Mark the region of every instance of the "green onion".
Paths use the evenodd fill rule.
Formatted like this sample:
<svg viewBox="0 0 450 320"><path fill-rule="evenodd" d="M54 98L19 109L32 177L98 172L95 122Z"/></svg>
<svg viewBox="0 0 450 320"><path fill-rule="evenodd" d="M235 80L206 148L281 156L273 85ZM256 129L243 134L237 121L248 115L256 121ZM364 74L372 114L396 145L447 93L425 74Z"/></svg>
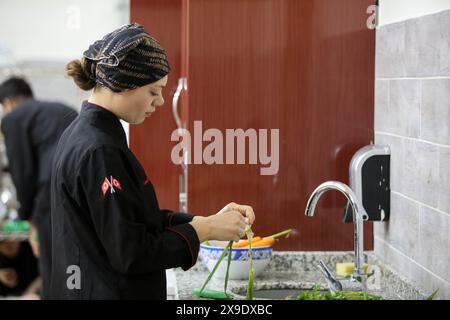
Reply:
<svg viewBox="0 0 450 320"><path fill-rule="evenodd" d="M227 300L233 298L233 295L227 293L227 289L229 276L229 271L231 263L232 255L232 249L233 241L230 241L223 251L212 271L211 271L201 289L195 288L193 292L195 296L203 298L216 299L222 299ZM224 286L224 292L213 290L207 290L205 289L220 264L225 256L228 250L228 259L226 272ZM250 265L248 285L246 299L249 300L253 300L254 277L254 273L252 251L252 245L253 233L249 225L246 225L245 231L249 244ZM279 235L284 235L289 234L290 230L289 232L284 232Z"/></svg>
<svg viewBox="0 0 450 320"><path fill-rule="evenodd" d="M233 295L229 294L225 292L207 289L202 290L196 287L193 291L194 295L200 298L214 299L221 300L229 300L233 299Z"/></svg>
<svg viewBox="0 0 450 320"><path fill-rule="evenodd" d="M292 229L288 229L278 233L271 236L273 238L277 238L283 236L285 236L287 238L289 237L293 230Z"/></svg>
<svg viewBox="0 0 450 320"><path fill-rule="evenodd" d="M224 292L227 293L227 287L229 276L229 270L231 262L232 254L232 244L227 246L229 247L229 250L228 259L226 273L224 285Z"/></svg>
<svg viewBox="0 0 450 320"><path fill-rule="evenodd" d="M439 290L438 288L437 290L436 290L429 296L424 300L434 300L434 299L437 294Z"/></svg>
<svg viewBox="0 0 450 320"><path fill-rule="evenodd" d="M364 292L347 292L343 291L334 293L330 292L320 293L320 286L314 286L312 290L303 292L298 296L298 300L382 300L383 298L379 296L371 295Z"/></svg>
<svg viewBox="0 0 450 320"><path fill-rule="evenodd" d="M223 251L216 264L203 285L201 289L194 289L193 291L196 296L201 297L217 299L222 299L222 297L229 297L225 299L229 299L233 296L224 292L222 293L225 295L221 295L213 294L218 292L213 290L208 290L209 294L205 294L208 296L204 296L204 294L205 288L211 279L226 254L226 253L229 248L230 252L230 257L231 255L231 250L233 242L231 240ZM227 276L225 280L225 289L227 286L228 276ZM230 263L228 263L227 270L227 275L228 275L229 267ZM214 296L219 296L219 298L214 298Z"/></svg>
<svg viewBox="0 0 450 320"><path fill-rule="evenodd" d="M249 276L247 292L246 299L249 300L253 300L253 296L254 278L254 272L252 254L252 243L253 235L254 235L249 225L247 225L245 229L249 244L250 265Z"/></svg>

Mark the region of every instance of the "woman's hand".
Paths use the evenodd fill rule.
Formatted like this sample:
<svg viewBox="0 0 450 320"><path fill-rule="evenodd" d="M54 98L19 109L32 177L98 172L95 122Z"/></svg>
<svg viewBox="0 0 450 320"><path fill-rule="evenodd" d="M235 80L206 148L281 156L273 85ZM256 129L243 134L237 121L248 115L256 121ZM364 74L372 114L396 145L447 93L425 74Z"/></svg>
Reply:
<svg viewBox="0 0 450 320"><path fill-rule="evenodd" d="M250 206L235 204L237 203L230 203L216 214L208 217L204 217L196 216L190 223L196 231L200 241L201 242L208 240L231 241L239 241L245 234L245 226L253 224L255 217L253 210Z"/></svg>
<svg viewBox="0 0 450 320"><path fill-rule="evenodd" d="M242 205L232 202L228 204L216 214L221 214L228 211L237 211L241 213L245 218L246 224L251 225L253 224L255 219L255 215L252 207L247 205Z"/></svg>

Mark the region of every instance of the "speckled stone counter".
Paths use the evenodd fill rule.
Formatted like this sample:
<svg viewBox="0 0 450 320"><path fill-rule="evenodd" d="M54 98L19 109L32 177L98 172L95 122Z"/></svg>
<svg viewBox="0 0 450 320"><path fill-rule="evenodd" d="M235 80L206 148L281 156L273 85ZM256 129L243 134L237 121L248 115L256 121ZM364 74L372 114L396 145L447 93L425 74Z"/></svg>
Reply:
<svg viewBox="0 0 450 320"><path fill-rule="evenodd" d="M274 252L272 259L264 272L255 279L254 290L265 289L309 289L316 284L325 289L326 285L325 279L315 266L319 260L323 260L330 269L334 270L336 263L345 262L354 262L353 252ZM368 293L380 295L385 299L404 300L414 300L423 299L431 293L420 291L400 275L385 265L371 253L365 255L365 262L372 266L376 273L368 279ZM208 272L200 259L195 266L186 272L180 269L175 269L179 300L186 300L199 299L192 295L193 288L200 288L208 276ZM234 294L236 299L244 299L247 286L247 280L228 280L228 291ZM209 289L223 290L224 283L223 279L216 279L214 276L208 285Z"/></svg>

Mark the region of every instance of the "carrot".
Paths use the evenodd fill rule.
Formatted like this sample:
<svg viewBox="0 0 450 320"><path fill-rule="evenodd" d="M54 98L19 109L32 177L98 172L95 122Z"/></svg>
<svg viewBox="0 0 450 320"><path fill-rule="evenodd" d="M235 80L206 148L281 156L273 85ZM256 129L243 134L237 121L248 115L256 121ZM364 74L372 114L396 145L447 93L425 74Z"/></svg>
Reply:
<svg viewBox="0 0 450 320"><path fill-rule="evenodd" d="M272 246L275 242L276 238L283 236L284 236L288 237L292 231L292 229L288 229L288 230L283 231L268 237L265 237L257 241L253 241L252 245L253 247ZM249 246L247 245L242 248L249 248Z"/></svg>
<svg viewBox="0 0 450 320"><path fill-rule="evenodd" d="M275 243L275 238L271 237L266 237L256 242L252 243L252 247L256 247L271 246Z"/></svg>
<svg viewBox="0 0 450 320"><path fill-rule="evenodd" d="M242 248L249 245L249 239L245 240L244 240L238 243L233 244L233 248ZM254 237L252 240L252 242L254 242L258 241L262 239L261 237Z"/></svg>
<svg viewBox="0 0 450 320"><path fill-rule="evenodd" d="M240 242L232 244L232 248L248 248L249 244L249 240L247 239ZM254 237L252 241L258 241L262 239L262 238L258 236L259 237ZM220 248L224 248L227 246L221 245Z"/></svg>

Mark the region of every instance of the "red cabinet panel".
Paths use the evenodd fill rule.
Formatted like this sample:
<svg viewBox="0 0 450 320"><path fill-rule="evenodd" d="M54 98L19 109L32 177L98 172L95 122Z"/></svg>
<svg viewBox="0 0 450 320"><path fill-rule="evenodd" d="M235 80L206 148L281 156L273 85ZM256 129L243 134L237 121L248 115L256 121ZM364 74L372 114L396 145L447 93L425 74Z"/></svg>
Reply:
<svg viewBox="0 0 450 320"><path fill-rule="evenodd" d="M291 227L298 229L298 235L276 245L279 250L351 250L353 246L353 226L341 223L345 201L341 194L330 193L320 201L315 218L308 218L303 215L307 200L314 188L326 180L338 180L348 183L348 168L351 157L360 148L373 140L375 32L366 28L366 21L369 17L366 10L373 0L247 0L231 1L221 0L145 1L131 0L131 20L143 24L167 49L173 67L166 96L166 106L142 126L131 128L131 147L143 163L156 188L162 205L178 209L178 169L170 160L170 152L175 143L170 141L170 134L176 127L170 111L173 91L180 76L188 77L188 94L183 93L183 118L192 132L194 121L202 121L203 129L216 128L225 134L226 129L280 129L279 172L272 176L260 176L261 165L189 165L189 211L204 215L214 213L230 200L253 205L257 216L256 233L266 235ZM370 250L373 245L371 224L366 224L365 247Z"/></svg>

